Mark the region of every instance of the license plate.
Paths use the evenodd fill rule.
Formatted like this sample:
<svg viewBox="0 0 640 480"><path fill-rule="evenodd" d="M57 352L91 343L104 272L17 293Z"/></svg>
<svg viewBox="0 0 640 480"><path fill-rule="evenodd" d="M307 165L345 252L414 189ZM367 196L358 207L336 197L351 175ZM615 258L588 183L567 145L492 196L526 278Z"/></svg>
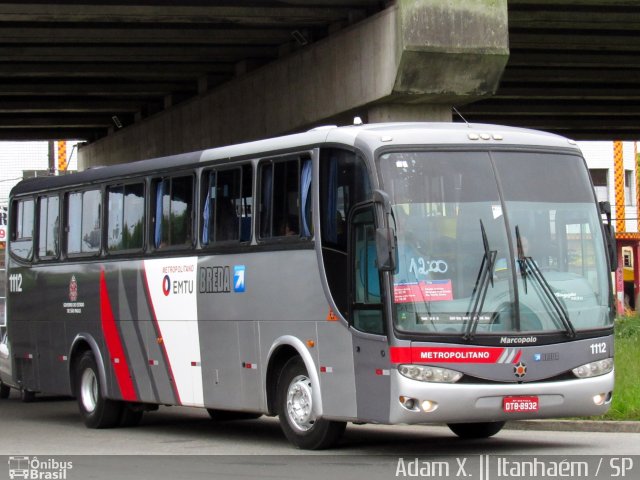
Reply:
<svg viewBox="0 0 640 480"><path fill-rule="evenodd" d="M503 397L503 411L507 413L520 413L537 412L539 409L539 400L537 396L512 396L512 397Z"/></svg>

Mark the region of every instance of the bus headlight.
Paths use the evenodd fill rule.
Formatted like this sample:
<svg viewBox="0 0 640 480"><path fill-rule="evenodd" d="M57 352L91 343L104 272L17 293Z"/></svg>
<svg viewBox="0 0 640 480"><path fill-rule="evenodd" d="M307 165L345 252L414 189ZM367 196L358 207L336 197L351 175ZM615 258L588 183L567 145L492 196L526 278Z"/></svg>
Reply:
<svg viewBox="0 0 640 480"><path fill-rule="evenodd" d="M612 371L614 366L613 358L609 358L597 361L582 365L571 370L575 376L579 378L585 378L598 376L606 374Z"/></svg>
<svg viewBox="0 0 640 480"><path fill-rule="evenodd" d="M463 374L459 372L445 368L421 365L399 365L398 368L399 372L404 376L411 379L425 382L448 383L454 383L458 381L462 378Z"/></svg>

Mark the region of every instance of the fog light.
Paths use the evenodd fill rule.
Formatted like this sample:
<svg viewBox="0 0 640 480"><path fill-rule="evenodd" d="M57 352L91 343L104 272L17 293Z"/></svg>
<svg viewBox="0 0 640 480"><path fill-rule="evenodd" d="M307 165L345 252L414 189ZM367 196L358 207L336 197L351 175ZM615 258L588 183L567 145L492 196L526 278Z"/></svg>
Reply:
<svg viewBox="0 0 640 480"><path fill-rule="evenodd" d="M599 406L600 406L604 404L606 400L607 396L606 394L602 393L597 395L596 394L593 398L593 403Z"/></svg>
<svg viewBox="0 0 640 480"><path fill-rule="evenodd" d="M424 400L421 404L422 408L424 412L429 413L435 411L438 407L438 406L437 402L428 400Z"/></svg>
<svg viewBox="0 0 640 480"><path fill-rule="evenodd" d="M416 406L418 402L416 399L409 397L401 396L400 395L399 400L402 406L406 409L412 411L416 411L418 410Z"/></svg>

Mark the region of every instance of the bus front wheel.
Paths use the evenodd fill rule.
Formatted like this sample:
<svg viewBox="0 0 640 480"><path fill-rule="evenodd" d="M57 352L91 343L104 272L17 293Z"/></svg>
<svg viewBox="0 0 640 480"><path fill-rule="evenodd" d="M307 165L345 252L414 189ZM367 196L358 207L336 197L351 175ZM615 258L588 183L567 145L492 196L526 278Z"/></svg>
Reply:
<svg viewBox="0 0 640 480"><path fill-rule="evenodd" d="M502 429L506 422L484 422L480 423L471 423L449 424L448 425L452 432L461 438L470 439L475 439L488 438L498 433Z"/></svg>
<svg viewBox="0 0 640 480"><path fill-rule="evenodd" d="M91 351L87 351L80 358L77 364L75 377L77 389L76 394L80 412L84 420L85 424L88 428L110 428L118 425L122 417L122 403L105 398L99 380L99 373L94 355Z"/></svg>
<svg viewBox="0 0 640 480"><path fill-rule="evenodd" d="M280 374L277 385L278 399L278 413L282 430L289 441L298 448L315 450L329 448L337 442L343 433L346 426L345 422L332 421L316 417L313 406L312 385L305 366L300 357L292 357L284 366Z"/></svg>

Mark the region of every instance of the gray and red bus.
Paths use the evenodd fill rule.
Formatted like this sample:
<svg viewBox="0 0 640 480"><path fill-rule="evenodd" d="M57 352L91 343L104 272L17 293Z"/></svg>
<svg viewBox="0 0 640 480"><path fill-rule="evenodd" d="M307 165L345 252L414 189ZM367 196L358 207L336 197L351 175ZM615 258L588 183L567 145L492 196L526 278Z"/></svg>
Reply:
<svg viewBox="0 0 640 480"><path fill-rule="evenodd" d="M541 132L490 125L401 123L320 128L301 134L89 170L72 175L24 180L11 191L7 275L7 321L14 380L25 391L75 395L88 428L131 426L160 404L205 407L214 419L250 418L277 414L287 439L300 448L326 448L336 443L348 422L389 424L446 423L458 436L480 438L496 434L508 420L603 414L610 405L613 387L613 300L610 270L615 256L611 227L602 218L608 207L597 203L585 162L574 141Z"/></svg>

